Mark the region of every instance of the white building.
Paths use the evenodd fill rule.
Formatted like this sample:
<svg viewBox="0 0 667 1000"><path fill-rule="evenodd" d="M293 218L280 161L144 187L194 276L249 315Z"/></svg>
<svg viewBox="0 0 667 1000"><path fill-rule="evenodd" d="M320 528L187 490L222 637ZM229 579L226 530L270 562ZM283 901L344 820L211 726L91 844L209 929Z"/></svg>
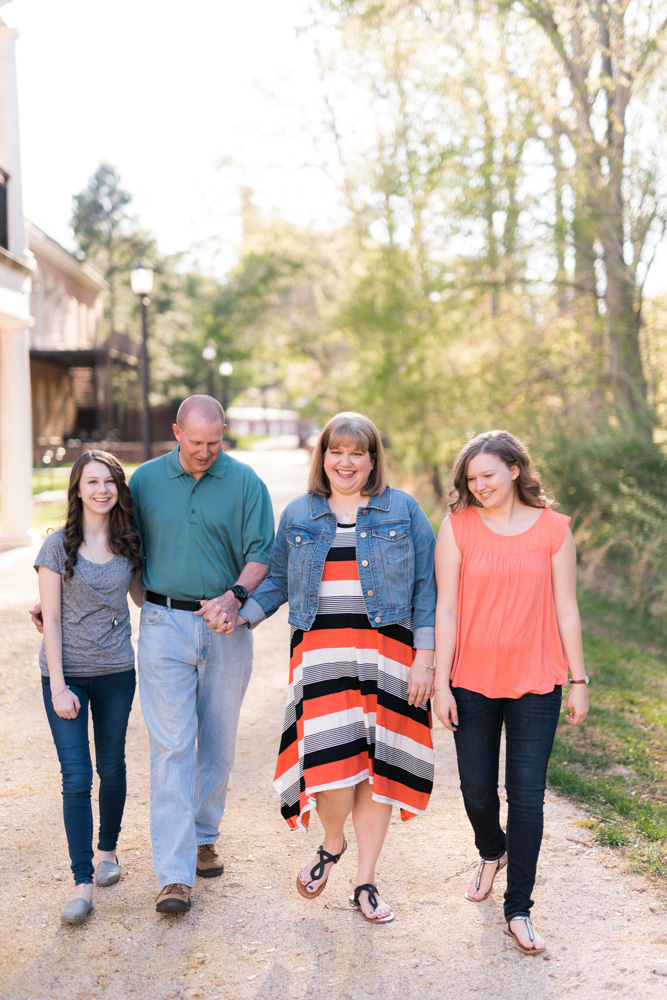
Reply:
<svg viewBox="0 0 667 1000"><path fill-rule="evenodd" d="M0 487L2 491L0 549L33 542L31 531L32 496L31 481L32 459L31 401L29 351L30 291L34 262L26 248L22 203L15 51L17 32L0 18ZM1 8L10 0L0 0Z"/></svg>

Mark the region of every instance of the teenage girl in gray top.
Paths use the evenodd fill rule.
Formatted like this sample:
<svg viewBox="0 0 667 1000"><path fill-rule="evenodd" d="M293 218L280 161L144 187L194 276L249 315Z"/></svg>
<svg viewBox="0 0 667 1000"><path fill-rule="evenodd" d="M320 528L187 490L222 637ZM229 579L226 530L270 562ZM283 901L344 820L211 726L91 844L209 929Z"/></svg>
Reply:
<svg viewBox="0 0 667 1000"><path fill-rule="evenodd" d="M44 700L61 767L64 817L76 893L61 913L62 921L80 924L93 908L93 825L91 804L92 766L88 735L88 706L93 720L96 766L100 780L99 801L100 822L96 882L104 887L116 883L120 876L116 848L126 796L125 737L135 686L134 656L127 598L128 590L137 606L142 606L140 540L133 522L131 496L121 464L113 455L102 451L89 451L77 458L70 476L66 525L46 538L36 560L43 621L43 644L40 654Z"/></svg>

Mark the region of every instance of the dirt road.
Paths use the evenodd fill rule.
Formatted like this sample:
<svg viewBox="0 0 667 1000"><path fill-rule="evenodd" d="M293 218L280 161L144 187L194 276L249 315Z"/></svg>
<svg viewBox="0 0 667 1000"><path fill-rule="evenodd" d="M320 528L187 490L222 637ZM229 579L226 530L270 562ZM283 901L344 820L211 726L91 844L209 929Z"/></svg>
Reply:
<svg viewBox="0 0 667 1000"><path fill-rule="evenodd" d="M277 1000L420 997L559 1000L570 992L581 1000L597 1000L606 995L649 1000L667 995L667 914L655 888L626 870L621 857L591 844L581 811L566 800L548 795L545 836L536 889L535 923L550 942L544 957L522 957L502 933L502 876L489 900L478 906L465 901L462 894L476 855L459 794L451 734L436 726L436 788L426 816L404 824L394 816L377 879L398 917L391 925L370 926L347 903L354 873L355 840L350 824L350 850L332 873L326 891L315 901L304 901L293 888L296 872L321 841L316 819L308 837L290 833L280 817L271 782L283 711L287 668L287 618L283 611L255 631L255 670L243 710L235 765L221 841L226 868L223 878L196 882L192 912L182 917L159 916L154 910L155 885L148 828L148 745L137 697L131 719L128 744L129 796L119 850L124 876L118 885L95 893L95 912L84 926L65 928L58 913L71 894L71 879L62 822L57 760L44 715L37 662L38 639L25 612L37 596L32 551L21 549L0 556L0 921L0 1000L86 1000L90 998L152 1000ZM305 464L300 453L253 454L252 463L269 484L277 509L304 488Z"/></svg>

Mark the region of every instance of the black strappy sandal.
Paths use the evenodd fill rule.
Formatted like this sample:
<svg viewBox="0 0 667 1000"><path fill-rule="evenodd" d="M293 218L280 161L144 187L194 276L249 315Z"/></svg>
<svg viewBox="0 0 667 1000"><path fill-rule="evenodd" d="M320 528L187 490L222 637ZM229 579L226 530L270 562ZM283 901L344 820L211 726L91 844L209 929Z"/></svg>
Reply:
<svg viewBox="0 0 667 1000"><path fill-rule="evenodd" d="M487 860L481 857L476 878L476 890L479 891L483 872L486 865L493 864L497 866L492 878L491 883L486 893L480 899L476 899L468 894L466 890L465 897L466 900L479 903L487 899L491 893L493 888L493 884L497 875L507 864L507 854L505 853L499 859Z"/></svg>
<svg viewBox="0 0 667 1000"><path fill-rule="evenodd" d="M540 949L534 946L535 937L534 932L530 918L524 914L511 917L507 924L507 928L503 931L514 940L516 948L524 954L534 955L543 953L546 949L546 945ZM523 945L515 933L511 929L510 924L511 920L524 920L532 947L528 948Z"/></svg>
<svg viewBox="0 0 667 1000"><path fill-rule="evenodd" d="M374 912L378 910L379 905L377 895L377 886L373 884L368 883L357 886L354 891L354 895L350 899L365 919L372 923L387 923L393 921L395 916L394 912L390 910L389 914L382 917L368 917L364 912L360 905L360 898L361 892L368 891L368 900Z"/></svg>
<svg viewBox="0 0 667 1000"><path fill-rule="evenodd" d="M342 849L337 855L333 855L323 849L323 845L320 845L317 851L319 856L319 860L310 872L310 881L305 885L297 874L296 885L298 891L304 898L313 899L317 897L324 889L328 880L328 876L313 892L308 891L308 886L321 877L327 864L332 863L336 865L347 848L347 843L344 837Z"/></svg>

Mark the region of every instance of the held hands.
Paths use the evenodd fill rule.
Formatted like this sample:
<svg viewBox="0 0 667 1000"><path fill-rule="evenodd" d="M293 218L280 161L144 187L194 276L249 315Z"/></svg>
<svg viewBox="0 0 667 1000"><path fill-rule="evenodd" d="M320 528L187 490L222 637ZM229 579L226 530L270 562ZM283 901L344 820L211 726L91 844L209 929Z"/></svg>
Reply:
<svg viewBox="0 0 667 1000"><path fill-rule="evenodd" d="M58 716L65 719L75 719L79 713L80 707L80 702L78 698L69 688L65 688L52 698L53 708Z"/></svg>
<svg viewBox="0 0 667 1000"><path fill-rule="evenodd" d="M452 732L456 731L458 724L458 715L456 701L452 693L451 689L449 687L436 690L434 695L433 706L436 715L443 725Z"/></svg>
<svg viewBox="0 0 667 1000"><path fill-rule="evenodd" d="M579 725L586 719L589 709L588 692L587 685L583 684L576 684L571 687L568 693L566 704L570 714L565 716L565 721L571 725Z"/></svg>
<svg viewBox="0 0 667 1000"><path fill-rule="evenodd" d="M225 593L208 601L200 601L202 606L199 611L194 612L195 616L203 617L209 629L214 630L219 634L231 635L238 624L243 623L237 621L237 614L240 602L230 590Z"/></svg>

